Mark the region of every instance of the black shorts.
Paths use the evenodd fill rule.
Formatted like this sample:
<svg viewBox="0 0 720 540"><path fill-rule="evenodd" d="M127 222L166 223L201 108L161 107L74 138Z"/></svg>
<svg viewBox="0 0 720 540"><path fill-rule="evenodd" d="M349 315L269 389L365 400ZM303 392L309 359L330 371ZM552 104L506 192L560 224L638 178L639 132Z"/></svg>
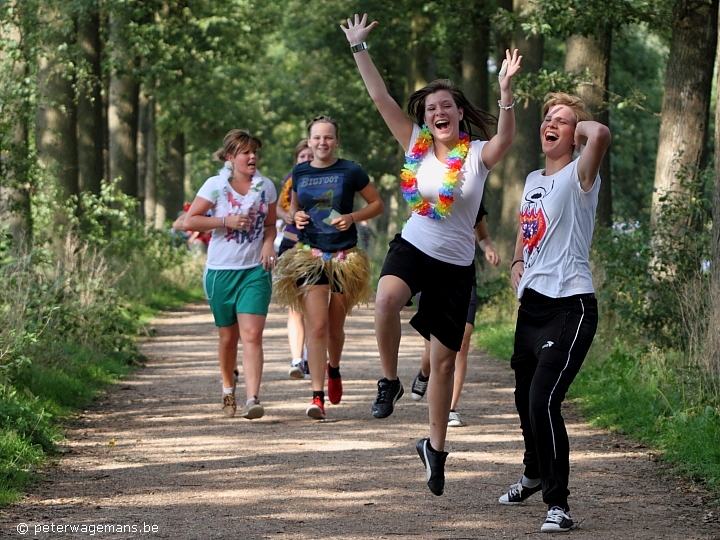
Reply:
<svg viewBox="0 0 720 540"><path fill-rule="evenodd" d="M280 244L278 251L278 257L288 250L294 248L298 241L289 239L290 238L283 237Z"/></svg>
<svg viewBox="0 0 720 540"><path fill-rule="evenodd" d="M471 291L470 302L469 302L466 320L466 324L474 325L477 308L477 285L474 280L472 284ZM418 293L415 298L416 303L419 305L422 295L421 293ZM408 305L413 305L410 301Z"/></svg>
<svg viewBox="0 0 720 540"><path fill-rule="evenodd" d="M475 274L474 264L460 266L437 260L421 251L397 234L391 242L380 276L393 275L403 280L409 287L413 296L422 292L422 301L415 316L409 322L425 339L430 340L430 335L434 335L443 345L452 350L457 351L461 348Z"/></svg>

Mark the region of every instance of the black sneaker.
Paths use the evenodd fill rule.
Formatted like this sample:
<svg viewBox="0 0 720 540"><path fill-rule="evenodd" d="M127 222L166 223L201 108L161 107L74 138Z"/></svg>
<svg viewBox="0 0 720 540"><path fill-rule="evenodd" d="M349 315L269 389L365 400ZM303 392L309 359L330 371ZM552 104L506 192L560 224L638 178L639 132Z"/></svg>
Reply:
<svg viewBox="0 0 720 540"><path fill-rule="evenodd" d="M429 438L424 438L417 442L416 447L418 453L426 469L426 479L429 488L434 495L439 496L443 494L444 486L445 482L444 471L445 464L448 452L438 452L433 449L430 444Z"/></svg>
<svg viewBox="0 0 720 540"><path fill-rule="evenodd" d="M498 499L498 503L510 505L521 503L535 493L542 489L542 485L540 482L534 487L527 487L522 485L522 478L515 484L511 485L509 491Z"/></svg>
<svg viewBox="0 0 720 540"><path fill-rule="evenodd" d="M544 523L541 527L541 532L551 533L556 532L566 532L572 529L575 525L568 512L562 508L554 505L547 513L547 517Z"/></svg>
<svg viewBox="0 0 720 540"><path fill-rule="evenodd" d="M427 389L428 383L428 378L424 381L420 379L422 372L420 371L414 380L411 389L411 398L415 401L421 400L424 396Z"/></svg>
<svg viewBox="0 0 720 540"><path fill-rule="evenodd" d="M399 379L390 382L387 378L383 378L378 381L378 390L376 398L371 409L373 416L377 418L385 418L389 416L393 413L395 404L405 392Z"/></svg>

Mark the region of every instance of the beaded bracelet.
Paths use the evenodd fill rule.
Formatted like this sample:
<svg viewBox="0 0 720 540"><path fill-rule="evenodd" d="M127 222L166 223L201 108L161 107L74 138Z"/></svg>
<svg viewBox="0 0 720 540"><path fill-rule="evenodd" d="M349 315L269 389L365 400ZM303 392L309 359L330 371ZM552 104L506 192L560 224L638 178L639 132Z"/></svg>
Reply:
<svg viewBox="0 0 720 540"><path fill-rule="evenodd" d="M515 105L515 100L513 97L512 103L506 106L502 105L502 103L499 99L498 104L499 108L503 110L508 110L512 109Z"/></svg>

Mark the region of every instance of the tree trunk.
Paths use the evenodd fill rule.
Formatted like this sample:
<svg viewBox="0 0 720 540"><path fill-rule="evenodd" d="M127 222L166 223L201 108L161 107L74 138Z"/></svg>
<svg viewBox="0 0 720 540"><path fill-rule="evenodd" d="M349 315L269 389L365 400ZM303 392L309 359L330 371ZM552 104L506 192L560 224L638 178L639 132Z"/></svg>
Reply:
<svg viewBox="0 0 720 540"><path fill-rule="evenodd" d="M140 95L138 145L138 181L142 214L145 219L146 224L151 225L155 224L156 202L157 136L156 127L156 102L154 97L143 91Z"/></svg>
<svg viewBox="0 0 720 540"><path fill-rule="evenodd" d="M609 85L611 44L612 32L611 27L607 26L598 37L571 36L566 42L567 51L564 71L572 73L581 73L587 68L592 74L592 83L579 86L576 93L585 100L593 114L596 121L609 126L609 111L605 98ZM600 168L601 184L597 213L597 220L599 224L608 227L612 226L612 189L610 159L610 152L606 152Z"/></svg>
<svg viewBox="0 0 720 540"><path fill-rule="evenodd" d="M0 217L18 244L24 244L32 241L32 232L33 228L30 198L30 180L28 173L30 164L29 153L29 126L30 105L28 98L20 99L15 95L12 100L8 100L3 107L5 117L9 130L0 134ZM26 41L23 36L24 30L20 26L25 19L22 6L13 5L17 18L14 20L7 20L0 25L0 32L6 35L6 50L0 50L0 63L5 69L5 76L10 77L10 84L5 87L23 86L29 71L28 66L30 61L28 52L23 45ZM11 48L19 50L20 54L15 56L6 54Z"/></svg>
<svg viewBox="0 0 720 540"><path fill-rule="evenodd" d="M124 33L129 23L125 18L126 14L110 13L110 42L113 48L111 54L113 65L110 77L108 102L109 162L110 180L120 178L119 187L122 192L134 197L138 197L137 168L137 144L138 98L139 86L134 73L133 60L127 56L131 48Z"/></svg>
<svg viewBox="0 0 720 540"><path fill-rule="evenodd" d="M652 206L652 222L656 223L662 210L660 198L679 188L678 175L694 177L705 164L713 68L717 42L718 0L712 0L712 4L704 0L677 0L673 14L673 30L670 46L662 107Z"/></svg>
<svg viewBox="0 0 720 540"><path fill-rule="evenodd" d="M713 215L712 236L712 249L710 295L710 308L709 312L707 340L705 344L705 354L710 370L710 374L716 383L720 385L720 105L716 104L715 114L714 177ZM720 84L720 70L717 79L717 84ZM720 49L716 57L720 63Z"/></svg>
<svg viewBox="0 0 720 540"><path fill-rule="evenodd" d="M474 20L470 22L472 29L471 35L464 48L462 58L462 88L465 94L472 103L481 109L487 111L489 102L488 91L489 82L487 64L490 45L490 22L489 15L483 7L485 2L476 1L473 11L478 14Z"/></svg>
<svg viewBox="0 0 720 540"><path fill-rule="evenodd" d="M500 249L496 241L499 241L502 227L503 187L505 160L503 159L495 167L487 179L483 199L483 204L488 212L487 223L488 231L493 241L495 249ZM508 33L497 33L496 38L496 56L495 61L497 69L493 76L492 83L496 81L497 72L505 56L505 51L512 46L512 35ZM498 7L509 12L513 12L513 0L498 0ZM494 83L489 101L494 104L499 98L498 89ZM502 250L500 255L505 257L505 249ZM492 109L494 115L498 110ZM526 62L523 61L523 69Z"/></svg>
<svg viewBox="0 0 720 540"><path fill-rule="evenodd" d="M74 99L73 78L69 72L69 62L60 56L58 50L65 44L74 40L68 28L64 26L57 13L48 9L42 16L48 25L49 30L44 49L38 61L38 102L36 110L36 145L39 162L45 167L51 177L55 177L65 197L78 194L78 166L76 124L76 110Z"/></svg>
<svg viewBox="0 0 720 540"><path fill-rule="evenodd" d="M97 12L83 14L77 21L79 46L89 69L88 78L79 84L77 109L78 113L77 122L78 157L78 181L80 190L99 194L104 171L103 160L103 111L101 91L102 74L101 69L101 47L99 27L99 16Z"/></svg>
<svg viewBox="0 0 720 540"><path fill-rule="evenodd" d="M185 139L183 133L179 133L170 141L166 145L164 184L163 183L164 202L164 206L166 210L166 218L174 220L182 210L185 201L183 185L185 173L184 155L185 153Z"/></svg>
<svg viewBox="0 0 720 540"><path fill-rule="evenodd" d="M518 219L523 189L527 175L540 167L540 157L542 152L539 134L541 121L541 102L528 101L518 102L515 107L516 129L515 139L512 146L502 161L503 165L500 174L503 192L501 213L499 217L500 225L498 233L493 239L496 249L503 260L512 260L519 223ZM544 38L540 35L527 37L519 22L512 41L511 49L517 49L523 53L523 71L527 73L538 72L542 67ZM514 0L513 9L514 13L521 13L528 4L528 0Z"/></svg>
<svg viewBox="0 0 720 540"><path fill-rule="evenodd" d="M422 36L429 30L432 25L432 21L427 15L421 14L417 14L412 17L411 26L412 37L411 42L410 71L410 93L419 90L436 78L437 69L436 62L433 51L429 50L423 41Z"/></svg>

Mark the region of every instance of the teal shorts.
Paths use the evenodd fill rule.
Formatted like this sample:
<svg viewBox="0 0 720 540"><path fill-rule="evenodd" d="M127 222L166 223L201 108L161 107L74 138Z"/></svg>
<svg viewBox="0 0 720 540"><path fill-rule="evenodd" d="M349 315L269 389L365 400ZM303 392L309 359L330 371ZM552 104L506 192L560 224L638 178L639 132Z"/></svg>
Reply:
<svg viewBox="0 0 720 540"><path fill-rule="evenodd" d="M267 316L272 290L272 281L271 274L260 265L253 268L240 270L221 270L205 269L203 283L206 297L209 302L216 326L221 327L231 326L237 323L237 314L244 313Z"/></svg>

